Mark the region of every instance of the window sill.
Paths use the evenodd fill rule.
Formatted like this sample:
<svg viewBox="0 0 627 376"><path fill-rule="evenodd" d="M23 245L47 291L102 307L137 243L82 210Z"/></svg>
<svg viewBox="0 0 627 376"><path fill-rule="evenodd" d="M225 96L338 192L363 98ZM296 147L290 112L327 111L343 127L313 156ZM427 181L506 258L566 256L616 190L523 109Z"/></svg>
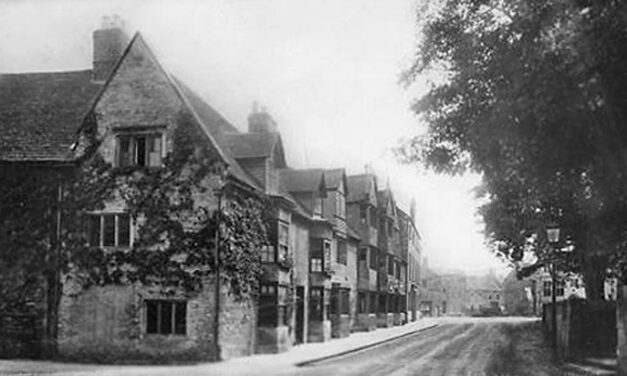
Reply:
<svg viewBox="0 0 627 376"><path fill-rule="evenodd" d="M185 334L169 334L149 333L144 333L144 338L151 339L171 339L169 338L184 339L189 337Z"/></svg>

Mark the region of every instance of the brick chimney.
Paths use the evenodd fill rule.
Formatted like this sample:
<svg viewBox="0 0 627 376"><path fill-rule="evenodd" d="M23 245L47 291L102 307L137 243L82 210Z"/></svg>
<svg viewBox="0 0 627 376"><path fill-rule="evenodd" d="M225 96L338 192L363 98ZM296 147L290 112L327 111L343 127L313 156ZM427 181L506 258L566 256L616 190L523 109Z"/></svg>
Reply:
<svg viewBox="0 0 627 376"><path fill-rule="evenodd" d="M412 197L411 201L410 202L410 216L411 220L415 225L416 207L416 202L415 198Z"/></svg>
<svg viewBox="0 0 627 376"><path fill-rule="evenodd" d="M123 29L125 25L117 14L111 17L103 16L101 28L93 32L93 81L105 81L108 77L127 45L129 39Z"/></svg>
<svg viewBox="0 0 627 376"><path fill-rule="evenodd" d="M263 133L278 132L277 124L274 120L271 115L269 115L264 107L260 109L258 108L258 104L254 101L252 111L248 118L248 129L249 133Z"/></svg>

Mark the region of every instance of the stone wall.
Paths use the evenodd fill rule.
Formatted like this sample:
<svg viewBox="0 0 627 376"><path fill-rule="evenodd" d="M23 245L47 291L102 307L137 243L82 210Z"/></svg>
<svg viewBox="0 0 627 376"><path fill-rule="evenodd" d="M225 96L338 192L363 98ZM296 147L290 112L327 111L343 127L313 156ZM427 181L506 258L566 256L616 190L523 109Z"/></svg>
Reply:
<svg viewBox="0 0 627 376"><path fill-rule="evenodd" d="M213 325L215 298L212 284L206 281L202 292L188 297L180 292L164 295L157 289L138 285L122 286L92 286L85 289L75 275L69 274L63 278L63 293L59 307L58 350L61 358L105 362L139 361L200 360L214 360L216 356ZM187 299L186 326L186 335L176 335L146 334L146 325L145 300L156 299Z"/></svg>

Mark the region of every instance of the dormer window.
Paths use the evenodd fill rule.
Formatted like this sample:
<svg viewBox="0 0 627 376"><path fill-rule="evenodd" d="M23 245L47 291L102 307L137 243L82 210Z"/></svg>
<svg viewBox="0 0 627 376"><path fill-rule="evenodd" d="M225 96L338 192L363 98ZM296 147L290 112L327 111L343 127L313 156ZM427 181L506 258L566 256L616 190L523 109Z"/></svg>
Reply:
<svg viewBox="0 0 627 376"><path fill-rule="evenodd" d="M158 167L162 165L163 139L161 133L142 133L140 134L124 134L117 136L116 143L116 165L119 167L133 166Z"/></svg>
<svg viewBox="0 0 627 376"><path fill-rule="evenodd" d="M345 198L343 193L339 191L337 192L336 201L336 215L340 218L345 218Z"/></svg>

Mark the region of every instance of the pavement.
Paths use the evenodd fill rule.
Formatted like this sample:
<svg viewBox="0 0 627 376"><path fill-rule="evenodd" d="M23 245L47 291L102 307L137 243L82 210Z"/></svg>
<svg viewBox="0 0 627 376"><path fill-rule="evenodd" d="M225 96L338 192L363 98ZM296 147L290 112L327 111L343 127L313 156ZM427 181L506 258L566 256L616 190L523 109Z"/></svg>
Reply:
<svg viewBox="0 0 627 376"><path fill-rule="evenodd" d="M563 365L563 368L567 371L577 375L596 376L605 376L616 375L616 358L586 358L576 362L568 362Z"/></svg>
<svg viewBox="0 0 627 376"><path fill-rule="evenodd" d="M40 374L69 375L75 376L82 375L169 375L173 373L184 375L228 375L270 374L279 367L291 368L308 365L317 362L339 357L384 344L393 340L436 327L442 319L438 318L423 318L414 322L389 328L382 328L369 332L356 332L345 338L335 339L322 343L310 343L295 346L287 352L276 354L261 354L227 360L221 362L184 365L133 366L123 365L104 365L22 360L0 360L0 375L21 374L19 375Z"/></svg>

